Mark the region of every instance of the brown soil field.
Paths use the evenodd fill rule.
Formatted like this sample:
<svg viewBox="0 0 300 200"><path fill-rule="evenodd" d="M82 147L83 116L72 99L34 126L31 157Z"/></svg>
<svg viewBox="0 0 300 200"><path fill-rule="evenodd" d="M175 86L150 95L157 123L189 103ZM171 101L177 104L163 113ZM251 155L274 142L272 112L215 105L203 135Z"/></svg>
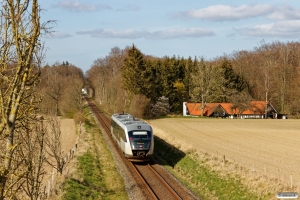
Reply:
<svg viewBox="0 0 300 200"><path fill-rule="evenodd" d="M76 130L75 123L73 119L62 119L61 122L61 134L62 138L61 139L62 145L62 149L64 153L68 153L75 145L77 141L78 137L78 134L76 134Z"/></svg>
<svg viewBox="0 0 300 200"><path fill-rule="evenodd" d="M163 119L148 120L154 130L154 134L184 151L193 150L208 153L209 155L216 156L221 160L224 154L227 161L228 160L253 170L262 172L271 177L280 179L289 182L292 173L292 178L294 185L300 186L300 120L287 119L283 120L276 119L270 119L266 120L260 119L227 119L181 118L167 118Z"/></svg>

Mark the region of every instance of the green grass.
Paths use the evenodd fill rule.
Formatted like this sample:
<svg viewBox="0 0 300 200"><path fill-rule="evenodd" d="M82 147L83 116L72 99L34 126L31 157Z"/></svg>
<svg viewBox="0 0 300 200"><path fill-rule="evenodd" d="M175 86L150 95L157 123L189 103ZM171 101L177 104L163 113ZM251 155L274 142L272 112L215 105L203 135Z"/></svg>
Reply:
<svg viewBox="0 0 300 200"><path fill-rule="evenodd" d="M78 157L78 173L82 175L82 179L78 180L73 178L70 179L65 182L63 187L66 192L63 196L63 199L67 200L82 199L101 199L101 195L102 196L108 192L102 179L101 174L100 168L95 165L95 161L96 161L91 153L87 152L82 156Z"/></svg>
<svg viewBox="0 0 300 200"><path fill-rule="evenodd" d="M177 148L168 144L159 138L155 137L155 147L154 154L156 159L162 162L169 171L173 174L192 190L197 195L203 200L210 199L235 200L239 200L243 199L247 200L260 199L267 199L270 197L265 197L263 198L256 194L252 192L244 185L243 185L240 177L233 177L229 175L222 176L213 170L206 164L207 160L197 160L194 152L185 153L181 151Z"/></svg>
<svg viewBox="0 0 300 200"><path fill-rule="evenodd" d="M76 172L71 175L63 184L63 194L62 199L67 200L86 200L107 199L111 200L120 199L128 199L128 196L125 190L125 186L122 178L119 174L114 163L113 158L107 146L105 141L102 136L101 132L97 126L91 115L89 115L86 120L85 123L86 136L83 136L84 140L88 142L88 148L85 153L77 158L78 163Z"/></svg>

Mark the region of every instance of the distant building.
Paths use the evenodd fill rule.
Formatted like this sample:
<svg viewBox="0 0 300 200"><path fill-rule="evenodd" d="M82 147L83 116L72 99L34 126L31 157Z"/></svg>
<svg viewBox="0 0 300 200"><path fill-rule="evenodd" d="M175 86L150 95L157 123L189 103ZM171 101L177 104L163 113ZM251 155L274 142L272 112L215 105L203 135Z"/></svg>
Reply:
<svg viewBox="0 0 300 200"><path fill-rule="evenodd" d="M87 89L86 88L82 88L82 93L83 95L87 95Z"/></svg>
<svg viewBox="0 0 300 200"><path fill-rule="evenodd" d="M244 105L239 107L231 103L206 103L202 105L202 103L192 103L184 102L183 107L183 116L202 116L202 106L203 106L203 116L210 117L234 118L240 118L244 119L249 118L271 118L275 119L280 118L287 118L287 116L281 117L280 113L276 110L270 102L262 101L251 101L250 105Z"/></svg>

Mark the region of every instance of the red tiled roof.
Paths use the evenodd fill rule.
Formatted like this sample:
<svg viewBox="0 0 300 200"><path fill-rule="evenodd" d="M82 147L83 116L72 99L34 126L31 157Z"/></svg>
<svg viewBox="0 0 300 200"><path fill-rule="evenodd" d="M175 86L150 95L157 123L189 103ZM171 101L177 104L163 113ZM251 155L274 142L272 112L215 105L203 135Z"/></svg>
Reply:
<svg viewBox="0 0 300 200"><path fill-rule="evenodd" d="M265 114L266 102L267 101L251 101L251 107L248 109L242 112L242 114Z"/></svg>
<svg viewBox="0 0 300 200"><path fill-rule="evenodd" d="M197 115L201 115L201 108L202 104L200 103L186 103L187 108L190 115L195 115L195 116Z"/></svg>
<svg viewBox="0 0 300 200"><path fill-rule="evenodd" d="M240 112L238 108L234 108L234 105L231 103L206 103L204 109L203 116L210 116L215 110L218 106L220 106L224 109L226 113L230 115L239 114L239 113ZM246 110L241 113L240 114L248 115L255 114L265 114L266 101L253 101L250 103L251 107L250 108ZM201 116L202 110L202 103L186 103L187 108L190 115Z"/></svg>
<svg viewBox="0 0 300 200"><path fill-rule="evenodd" d="M190 115L200 116L202 113L202 103L186 103L186 105ZM206 116L210 116L213 112L219 105L219 103L206 103L204 109L203 115Z"/></svg>
<svg viewBox="0 0 300 200"><path fill-rule="evenodd" d="M234 108L234 105L231 103L220 103L220 106L224 109L227 114L232 115L237 114L239 113L239 109L238 108Z"/></svg>
<svg viewBox="0 0 300 200"><path fill-rule="evenodd" d="M214 111L220 104L218 103L206 103L204 109L204 111L203 115L206 116L210 116Z"/></svg>

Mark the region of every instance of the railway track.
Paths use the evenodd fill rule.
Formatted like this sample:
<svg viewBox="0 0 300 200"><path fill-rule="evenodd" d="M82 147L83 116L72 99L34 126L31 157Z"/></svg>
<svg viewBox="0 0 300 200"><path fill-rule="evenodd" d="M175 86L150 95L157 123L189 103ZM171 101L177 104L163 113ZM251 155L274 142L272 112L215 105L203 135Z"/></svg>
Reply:
<svg viewBox="0 0 300 200"><path fill-rule="evenodd" d="M154 199L173 199L182 200L182 199L177 193L167 182L149 163L143 164L145 163L136 163L130 162L131 165L140 178L141 180L145 185L153 198Z"/></svg>
<svg viewBox="0 0 300 200"><path fill-rule="evenodd" d="M123 158L124 163L129 167L131 172L135 173L137 182L139 178L140 183L137 183L143 192L148 191L148 194L144 195L153 199L168 199L172 200L172 199L176 200L181 199L198 199L193 193L185 189L180 183L176 182L173 178L168 175L161 169L159 173L150 163L138 163L130 162L124 158L123 154L118 150L119 155ZM91 110L94 116L98 122L105 130L110 139L113 141L110 132L110 118L101 111L93 101L86 99ZM113 142L115 148L118 149L118 148L115 142Z"/></svg>
<svg viewBox="0 0 300 200"><path fill-rule="evenodd" d="M107 133L110 133L111 129L110 131L110 119L95 105L97 104L94 104L91 100L87 98L88 99L86 99L91 110L94 115L97 119L99 123L100 123Z"/></svg>

